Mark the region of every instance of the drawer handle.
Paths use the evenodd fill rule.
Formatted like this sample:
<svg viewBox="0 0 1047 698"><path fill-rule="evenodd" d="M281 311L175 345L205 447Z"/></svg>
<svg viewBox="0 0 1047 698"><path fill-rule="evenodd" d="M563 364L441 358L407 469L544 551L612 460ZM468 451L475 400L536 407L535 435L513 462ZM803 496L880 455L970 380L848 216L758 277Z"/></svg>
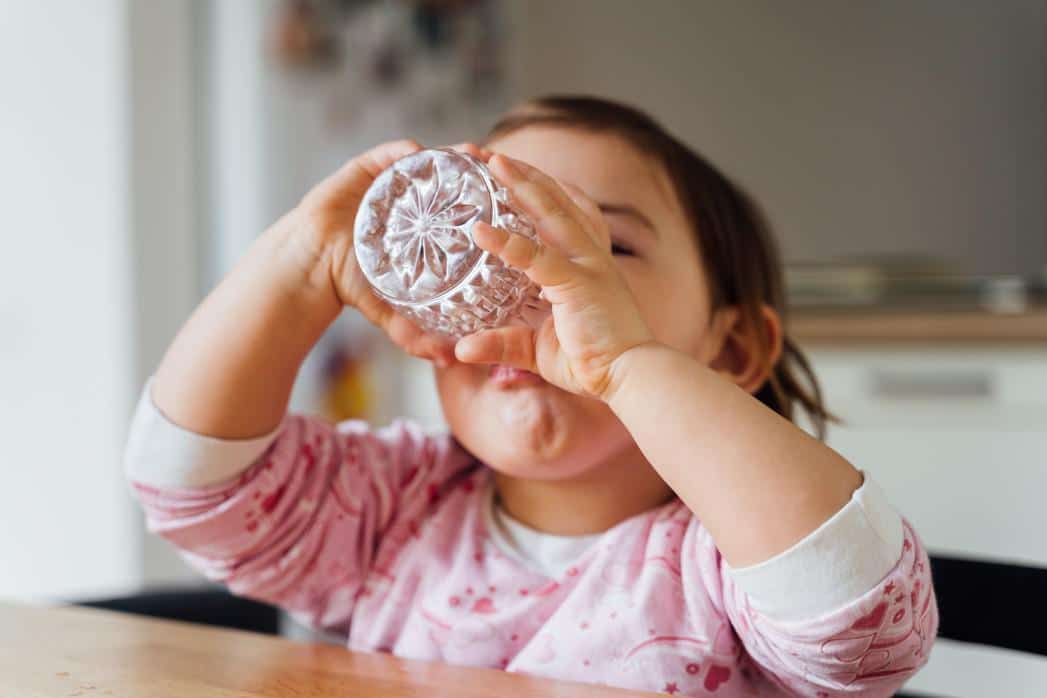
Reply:
<svg viewBox="0 0 1047 698"><path fill-rule="evenodd" d="M878 398L909 400L932 399L987 399L993 397L994 389L992 375L986 371L918 371L874 370L871 374L871 393Z"/></svg>

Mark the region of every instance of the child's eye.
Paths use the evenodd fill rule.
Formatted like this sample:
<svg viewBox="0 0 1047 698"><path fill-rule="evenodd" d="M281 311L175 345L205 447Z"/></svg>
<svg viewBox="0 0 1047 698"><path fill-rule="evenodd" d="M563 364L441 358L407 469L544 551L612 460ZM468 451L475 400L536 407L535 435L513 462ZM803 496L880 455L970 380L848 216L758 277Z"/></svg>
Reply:
<svg viewBox="0 0 1047 698"><path fill-rule="evenodd" d="M620 243L614 242L612 244L612 254L618 256L635 256L635 251L628 247Z"/></svg>

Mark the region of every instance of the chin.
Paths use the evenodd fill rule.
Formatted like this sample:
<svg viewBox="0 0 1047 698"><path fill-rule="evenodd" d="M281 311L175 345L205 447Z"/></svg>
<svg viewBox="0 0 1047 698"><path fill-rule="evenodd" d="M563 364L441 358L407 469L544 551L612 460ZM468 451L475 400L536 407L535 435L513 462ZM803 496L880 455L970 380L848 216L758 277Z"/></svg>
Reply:
<svg viewBox="0 0 1047 698"><path fill-rule="evenodd" d="M511 476L547 480L577 478L632 444L629 434L607 406L600 401L571 394L547 383L536 375L505 368L458 364L445 369L436 369L436 380L445 417L455 438L477 458L494 469Z"/></svg>

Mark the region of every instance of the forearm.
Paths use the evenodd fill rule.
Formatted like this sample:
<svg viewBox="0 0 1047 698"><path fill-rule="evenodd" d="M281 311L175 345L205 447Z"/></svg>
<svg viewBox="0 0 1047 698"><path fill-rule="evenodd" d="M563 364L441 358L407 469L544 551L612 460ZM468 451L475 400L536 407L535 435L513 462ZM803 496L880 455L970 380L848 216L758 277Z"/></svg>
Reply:
<svg viewBox="0 0 1047 698"><path fill-rule="evenodd" d="M729 564L738 567L759 563L785 550L821 525L845 504L861 482L861 475L842 457L691 357L662 345L650 344L633 348L620 357L616 370L619 380L607 403L623 422L651 464L710 531Z"/></svg>
<svg viewBox="0 0 1047 698"><path fill-rule="evenodd" d="M175 423L196 433L230 439L247 438L264 434L277 426L284 415L296 375L303 359L342 308L323 261L317 258L294 238L286 216L255 242L250 251L202 303L179 332L157 370L153 387L153 398L158 408Z"/></svg>

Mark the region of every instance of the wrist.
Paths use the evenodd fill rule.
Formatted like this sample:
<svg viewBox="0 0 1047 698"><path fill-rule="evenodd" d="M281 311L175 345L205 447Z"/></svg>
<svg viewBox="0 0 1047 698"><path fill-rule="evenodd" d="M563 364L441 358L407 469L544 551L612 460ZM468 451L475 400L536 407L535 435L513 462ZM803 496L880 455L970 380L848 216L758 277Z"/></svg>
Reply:
<svg viewBox="0 0 1047 698"><path fill-rule="evenodd" d="M231 439L249 438L271 431L283 418L296 375L303 360L339 312L341 307L328 282L323 281L322 266L314 261L289 231L284 218L256 239L244 256L199 306L176 337L157 370L152 394L156 405L172 421L196 433Z"/></svg>
<svg viewBox="0 0 1047 698"><path fill-rule="evenodd" d="M612 362L609 373L610 377L606 388L600 397L607 404L616 412L615 403L621 401L633 379L647 364L664 360L666 356L679 353L670 347L654 340L650 340L631 347L621 354Z"/></svg>
<svg viewBox="0 0 1047 698"><path fill-rule="evenodd" d="M249 256L254 269L250 276L257 282L266 285L271 294L274 290L277 295L300 310L304 318L315 318L317 323L325 327L340 313L342 304L332 282L331 263L331 253L329 249L316 246L312 240L307 239L292 221L298 212L292 212L264 233Z"/></svg>

